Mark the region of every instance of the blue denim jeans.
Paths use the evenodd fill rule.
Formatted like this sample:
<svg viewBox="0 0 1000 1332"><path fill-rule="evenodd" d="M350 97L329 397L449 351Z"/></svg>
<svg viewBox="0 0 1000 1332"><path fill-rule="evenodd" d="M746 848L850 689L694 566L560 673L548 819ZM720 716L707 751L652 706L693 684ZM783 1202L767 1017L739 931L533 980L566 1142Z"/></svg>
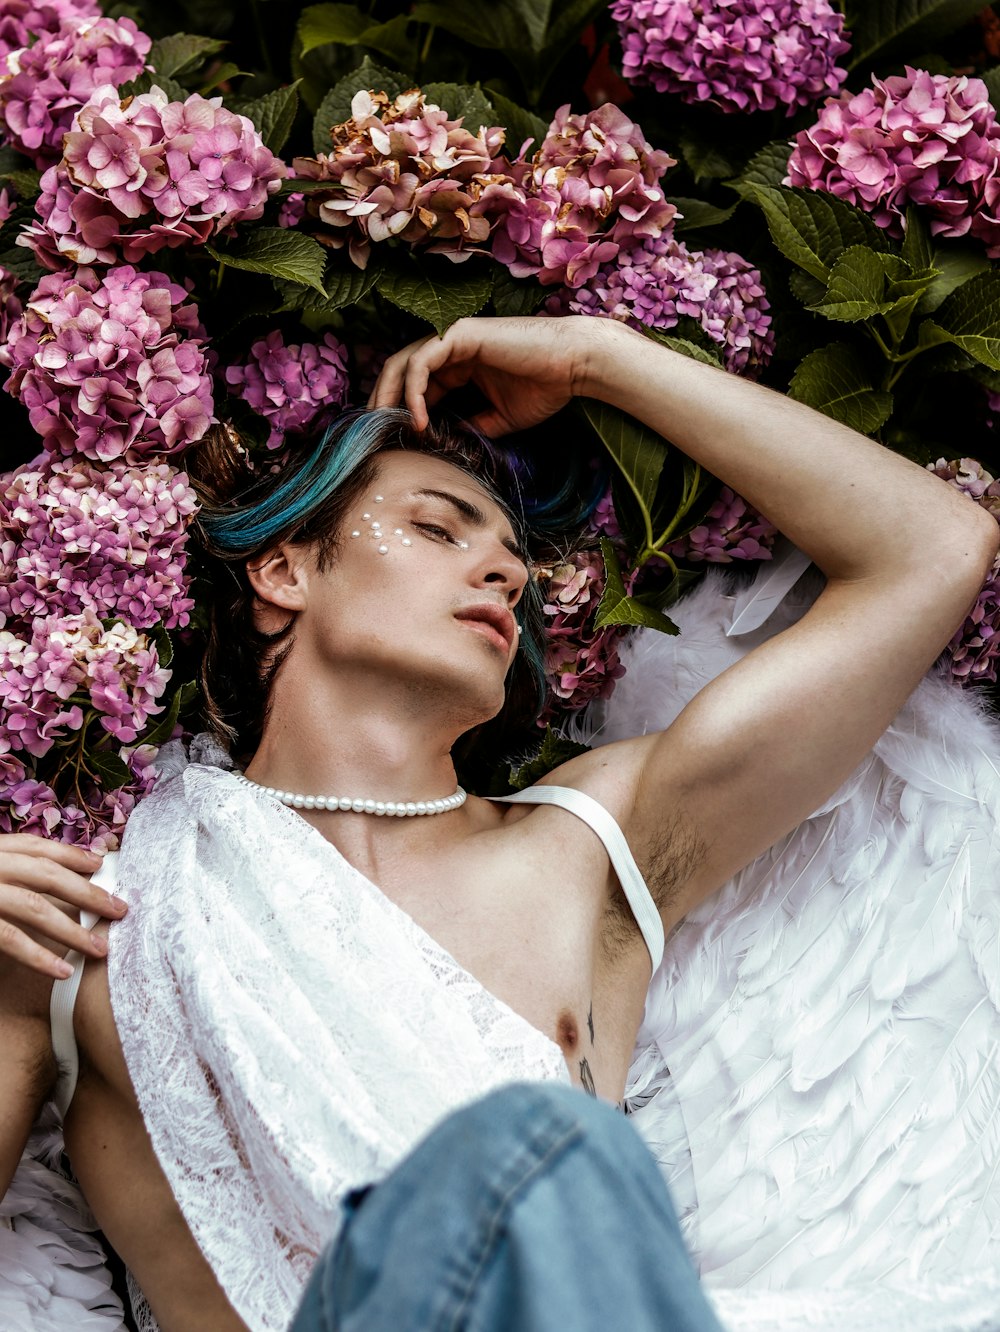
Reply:
<svg viewBox="0 0 1000 1332"><path fill-rule="evenodd" d="M685 1251L666 1187L647 1148L623 1115L575 1090L541 1083L507 1087L456 1113L436 1128L383 1182L352 1195L346 1202L346 1220L338 1239L318 1263L290 1332L582 1332L722 1332Z"/></svg>

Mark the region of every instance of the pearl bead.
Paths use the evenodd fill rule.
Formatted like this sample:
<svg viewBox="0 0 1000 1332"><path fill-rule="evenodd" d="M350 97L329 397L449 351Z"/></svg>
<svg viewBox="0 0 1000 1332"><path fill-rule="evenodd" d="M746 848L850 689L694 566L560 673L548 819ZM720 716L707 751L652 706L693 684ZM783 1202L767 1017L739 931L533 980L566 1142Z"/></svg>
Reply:
<svg viewBox="0 0 1000 1332"><path fill-rule="evenodd" d="M306 796L304 799L304 807L311 810L315 808L315 797L311 796Z"/></svg>
<svg viewBox="0 0 1000 1332"><path fill-rule="evenodd" d="M408 547L412 545L411 539L404 537L401 543L403 547Z"/></svg>
<svg viewBox="0 0 1000 1332"><path fill-rule="evenodd" d="M383 554L383 555L388 553L389 548L386 544L382 544L378 546L378 553Z"/></svg>
<svg viewBox="0 0 1000 1332"><path fill-rule="evenodd" d="M375 815L381 817L386 814L386 803L383 801L375 801Z"/></svg>
<svg viewBox="0 0 1000 1332"><path fill-rule="evenodd" d="M406 814L409 816L415 816L417 811L415 802L406 802Z"/></svg>
<svg viewBox="0 0 1000 1332"><path fill-rule="evenodd" d="M427 814L427 802L423 801L418 801L416 804L416 813L422 816Z"/></svg>
<svg viewBox="0 0 1000 1332"><path fill-rule="evenodd" d="M372 516L370 512L366 512L362 514L362 520L366 521L370 520Z"/></svg>
<svg viewBox="0 0 1000 1332"><path fill-rule="evenodd" d="M342 811L349 811L352 807L352 799L345 797L341 797L338 801L338 808Z"/></svg>
<svg viewBox="0 0 1000 1332"><path fill-rule="evenodd" d="M296 808L303 808L305 804L305 796L296 794L293 798L293 806Z"/></svg>
<svg viewBox="0 0 1000 1332"><path fill-rule="evenodd" d="M352 538L359 538L361 534L359 530L352 530L351 535Z"/></svg>
<svg viewBox="0 0 1000 1332"><path fill-rule="evenodd" d="M399 528L393 529L393 534L397 536L403 536L403 529Z"/></svg>
<svg viewBox="0 0 1000 1332"><path fill-rule="evenodd" d="M372 799L368 799L364 801L364 812L372 815L375 811L375 801Z"/></svg>
<svg viewBox="0 0 1000 1332"><path fill-rule="evenodd" d="M353 812L357 812L359 813L364 812L364 807L365 803L363 799L356 799L351 802L350 808Z"/></svg>
<svg viewBox="0 0 1000 1332"><path fill-rule="evenodd" d="M379 503L383 502L383 495L374 495L374 502Z"/></svg>
<svg viewBox="0 0 1000 1332"><path fill-rule="evenodd" d="M372 521L371 526L372 530L377 531L381 529L381 524L377 521Z"/></svg>

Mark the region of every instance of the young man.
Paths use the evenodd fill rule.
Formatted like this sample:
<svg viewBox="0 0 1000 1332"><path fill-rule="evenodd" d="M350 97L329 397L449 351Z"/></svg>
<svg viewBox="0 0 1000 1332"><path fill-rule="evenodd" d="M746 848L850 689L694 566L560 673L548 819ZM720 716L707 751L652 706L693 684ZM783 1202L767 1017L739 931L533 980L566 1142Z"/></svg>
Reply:
<svg viewBox="0 0 1000 1332"><path fill-rule="evenodd" d="M491 1021L522 1020L514 1077L555 1077L548 1056L560 1050L573 1082L611 1102L621 1099L656 948L623 898L603 843L563 810L544 803L544 788L569 788L599 803L619 825L647 883L664 930L817 807L873 744L960 623L997 551L996 522L914 465L792 401L674 354L609 321L573 319L467 320L392 357L380 377L371 407L407 406L418 431L446 392L471 381L492 404L475 424L493 437L539 423L578 393L628 410L748 498L821 567L828 584L809 614L704 689L667 732L609 746L563 764L524 805L502 806L472 798L430 818L370 818L377 803L439 801L454 792L453 744L502 708L506 677L518 653L516 616L529 577L509 517L469 475L441 457L386 451L339 529L330 561L313 542L279 540L247 567L259 633L286 635L246 780L193 777L186 799L204 826L231 800L228 838L242 816L246 842L223 841L237 860L205 881L215 889L257 876L261 856L276 883L275 922L295 909L280 869L299 835L310 872L321 877L330 844L346 881L385 926L370 963L386 987L368 996L369 1008L391 1006L393 977L376 954L409 943L455 987L479 984L473 1002L494 1004ZM306 1240L275 1219L277 1184L260 1209L277 1254L267 1299L237 1263L238 1230L207 1221L213 1186L192 1132L195 1168L155 1121L158 1078L170 1113L171 1068L140 1069L136 1053L173 1001L130 1006L127 980L139 986L140 969L112 973L112 999L130 1060L123 1062L103 968L87 968L75 1023L87 1070L65 1125L73 1165L106 1233L131 1266L165 1329L240 1326L269 1327L266 1299L282 1304L316 1254L295 1265ZM489 1039L477 1077L446 1067L438 1087L442 1049L476 1063L474 1039L422 1040L436 1000L419 1016L389 1011L404 1038L373 1021L385 1049L354 1048L341 1080L382 1077L381 1115L394 1078L408 1090L434 1084L423 1113L386 1119L369 1144L356 1122L354 1183L380 1178L430 1124L489 1087ZM222 1043L202 1059L204 1104L225 1103L248 1181L285 1172L305 1189L310 1174L292 1130L292 1104L276 1118L286 1132L251 1135L271 1092L245 1070L254 1044L235 1054ZM287 974L241 980L266 991L269 1023L298 1012L298 973L319 975L334 938L318 932L313 953L305 936ZM347 1040L334 1007L330 1048L288 1049L288 1088L305 1125L312 1111L311 1087ZM206 962L184 969L197 940L186 935L169 961L192 1023L225 1024L226 1006L202 1006ZM386 1265L359 1255L351 1279L369 1290ZM131 912L133 939L160 909L149 894ZM162 862L176 913L187 881ZM354 808L316 808L316 795L354 796ZM509 1164L531 1112L503 1136ZM302 911L321 912L324 904L309 890ZM266 837L255 836L249 812L266 821ZM352 1017L351 1036L364 1031L362 1005ZM378 1188L357 1216L377 1214ZM290 814L275 800L304 795ZM195 851L188 882L204 868Z"/></svg>

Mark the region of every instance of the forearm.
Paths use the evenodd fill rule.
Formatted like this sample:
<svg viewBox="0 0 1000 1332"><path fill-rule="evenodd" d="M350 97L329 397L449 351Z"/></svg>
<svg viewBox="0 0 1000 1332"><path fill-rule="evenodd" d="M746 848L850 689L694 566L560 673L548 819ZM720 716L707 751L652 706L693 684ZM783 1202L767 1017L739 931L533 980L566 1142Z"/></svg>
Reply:
<svg viewBox="0 0 1000 1332"><path fill-rule="evenodd" d="M997 527L991 518L917 465L807 407L780 394L658 346L635 331L609 321L592 321L593 327L581 331L588 345L577 391L628 411L743 495L813 559L831 580L882 578L968 553L977 569Z"/></svg>

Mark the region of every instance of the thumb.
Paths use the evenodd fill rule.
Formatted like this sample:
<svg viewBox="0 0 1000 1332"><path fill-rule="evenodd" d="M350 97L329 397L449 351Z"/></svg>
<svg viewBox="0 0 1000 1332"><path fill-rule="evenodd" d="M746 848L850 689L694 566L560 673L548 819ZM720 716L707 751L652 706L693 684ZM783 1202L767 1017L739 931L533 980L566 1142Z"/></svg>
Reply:
<svg viewBox="0 0 1000 1332"><path fill-rule="evenodd" d="M511 433L513 427L507 418L500 410L493 408L479 413L470 419L469 423L471 427L489 438L496 438Z"/></svg>

